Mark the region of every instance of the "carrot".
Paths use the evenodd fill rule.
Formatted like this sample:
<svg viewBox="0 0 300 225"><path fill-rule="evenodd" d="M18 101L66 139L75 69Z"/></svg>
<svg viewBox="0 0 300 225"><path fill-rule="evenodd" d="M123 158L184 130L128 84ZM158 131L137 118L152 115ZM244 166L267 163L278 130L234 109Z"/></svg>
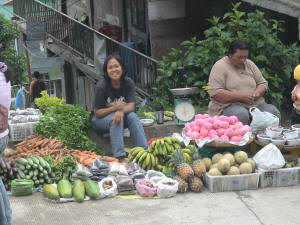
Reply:
<svg viewBox="0 0 300 225"><path fill-rule="evenodd" d="M107 156L104 156L103 159L104 160L107 162L117 162L120 161L116 158Z"/></svg>

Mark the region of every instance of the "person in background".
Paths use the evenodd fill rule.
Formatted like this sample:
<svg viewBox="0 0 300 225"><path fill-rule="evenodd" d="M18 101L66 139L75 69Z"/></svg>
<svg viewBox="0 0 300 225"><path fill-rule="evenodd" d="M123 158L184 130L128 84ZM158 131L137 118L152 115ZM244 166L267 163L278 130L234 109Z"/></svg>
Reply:
<svg viewBox="0 0 300 225"><path fill-rule="evenodd" d="M45 90L47 90L47 86L45 82L42 78L41 74L37 71L36 70L33 74L33 75L35 78L35 80L30 83L30 88L29 93L32 98L33 103L35 99L41 97L41 92Z"/></svg>
<svg viewBox="0 0 300 225"><path fill-rule="evenodd" d="M212 68L209 77L209 86L210 102L208 108L211 116L220 115L230 116L234 115L238 117L239 121L246 125L250 125L251 120L249 112L249 108L256 107L261 111L267 111L280 118L281 118L279 110L275 106L266 103L263 97L267 89L268 85L261 72L257 66L252 61L248 59L248 44L243 40L235 40L230 44L228 55L217 61Z"/></svg>
<svg viewBox="0 0 300 225"><path fill-rule="evenodd" d="M114 157L118 158L121 162L125 162L126 153L124 150L124 146L123 133L124 127L128 127L130 134L133 138L136 146L140 146L146 149L148 148L147 141L142 124L137 116L134 112L135 106L135 86L133 80L126 76L126 73L122 59L119 55L111 55L106 58L103 66L104 80L98 82L96 86L92 120L92 127L98 132L102 132L109 131L110 135L110 139L113 155Z"/></svg>
<svg viewBox="0 0 300 225"><path fill-rule="evenodd" d="M296 124L300 124L300 64L295 68L294 73L294 79L295 79L297 83L291 93L291 97L293 102L293 108L291 114L291 123L292 125Z"/></svg>
<svg viewBox="0 0 300 225"><path fill-rule="evenodd" d="M0 62L0 112L1 116L0 127L0 160L2 159L2 155L8 143L8 137L9 131L7 128L7 122L8 112L10 108L11 100L11 82L10 84L11 77L11 73L8 69L4 62ZM4 184L3 183L0 176L0 225L8 225L12 224L12 213Z"/></svg>

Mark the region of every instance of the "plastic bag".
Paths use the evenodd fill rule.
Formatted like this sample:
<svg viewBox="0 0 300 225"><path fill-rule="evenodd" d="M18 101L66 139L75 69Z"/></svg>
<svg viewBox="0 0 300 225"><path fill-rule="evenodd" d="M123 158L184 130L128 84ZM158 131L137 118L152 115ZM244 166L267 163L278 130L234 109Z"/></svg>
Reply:
<svg viewBox="0 0 300 225"><path fill-rule="evenodd" d="M114 162L110 163L110 168L109 175L111 176L124 175L128 175L126 168L126 167L118 162Z"/></svg>
<svg viewBox="0 0 300 225"><path fill-rule="evenodd" d="M109 197L113 197L117 195L118 193L117 185L113 178L108 177L103 179L98 183L98 184L100 191L100 198Z"/></svg>
<svg viewBox="0 0 300 225"><path fill-rule="evenodd" d="M249 111L252 116L252 120L250 126L252 130L253 133L257 131L258 130L264 130L269 126L271 126L275 125L275 126L279 125L279 118L271 113L267 112L263 112L258 109L259 108L253 107L249 109Z"/></svg>
<svg viewBox="0 0 300 225"><path fill-rule="evenodd" d="M106 169L110 168L109 167L109 163L101 159L96 159L93 163L91 167L91 170Z"/></svg>
<svg viewBox="0 0 300 225"><path fill-rule="evenodd" d="M177 192L178 188L178 182L176 180L169 178L166 177L166 178L160 180L157 184L157 195L158 197L162 197L166 198L175 196Z"/></svg>
<svg viewBox="0 0 300 225"><path fill-rule="evenodd" d="M162 179L166 177L165 174L164 174L161 172L153 170L149 170L148 172L147 170L147 173L145 177L145 179L148 179L155 182L156 183L157 183Z"/></svg>
<svg viewBox="0 0 300 225"><path fill-rule="evenodd" d="M157 193L157 189L155 183L152 181L148 179L142 179L138 181L136 185L136 189L141 196L146 197L152 197Z"/></svg>
<svg viewBox="0 0 300 225"><path fill-rule="evenodd" d="M92 175L92 174L87 167L84 166L80 164L77 164L76 169L76 170L75 174L81 176L88 177Z"/></svg>
<svg viewBox="0 0 300 225"><path fill-rule="evenodd" d="M257 152L253 158L254 161L256 162L258 170L259 169L263 169L268 170L282 168L285 164L285 160L280 151L274 144L271 143L267 145L258 152Z"/></svg>
<svg viewBox="0 0 300 225"><path fill-rule="evenodd" d="M24 87L21 87L18 91L17 93L15 102L14 107L16 109L24 109L25 105L24 100L24 96L23 91Z"/></svg>

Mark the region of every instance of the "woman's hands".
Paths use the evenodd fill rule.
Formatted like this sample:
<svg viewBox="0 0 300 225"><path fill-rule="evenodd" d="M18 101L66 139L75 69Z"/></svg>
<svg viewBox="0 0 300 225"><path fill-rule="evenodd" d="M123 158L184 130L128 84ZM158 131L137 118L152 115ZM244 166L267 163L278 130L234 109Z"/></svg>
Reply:
<svg viewBox="0 0 300 225"><path fill-rule="evenodd" d="M112 118L113 123L116 125L117 125L123 122L124 114L125 113L121 110L119 110L115 112Z"/></svg>
<svg viewBox="0 0 300 225"><path fill-rule="evenodd" d="M120 101L116 102L113 106L115 111L122 110L123 108L126 104L127 103L123 101Z"/></svg>

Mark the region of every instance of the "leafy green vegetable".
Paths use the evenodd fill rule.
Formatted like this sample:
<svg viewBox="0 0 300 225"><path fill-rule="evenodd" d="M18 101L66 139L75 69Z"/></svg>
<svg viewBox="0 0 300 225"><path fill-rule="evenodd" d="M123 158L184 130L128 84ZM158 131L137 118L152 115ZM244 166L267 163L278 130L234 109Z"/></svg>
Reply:
<svg viewBox="0 0 300 225"><path fill-rule="evenodd" d="M49 107L58 105L62 105L65 101L63 98L51 97L48 95L46 91L42 91L41 94L42 96L40 98L36 98L34 102L39 108L42 112L45 112Z"/></svg>
<svg viewBox="0 0 300 225"><path fill-rule="evenodd" d="M90 114L84 109L79 105L70 105L59 105L53 106L48 108L46 112L35 127L35 132L39 134L48 138L54 138L58 139L63 142L64 145L71 149L87 150L91 150L96 151L96 149L99 154L100 152L98 144L90 140L87 136L87 131L91 128L91 124L89 118Z"/></svg>

